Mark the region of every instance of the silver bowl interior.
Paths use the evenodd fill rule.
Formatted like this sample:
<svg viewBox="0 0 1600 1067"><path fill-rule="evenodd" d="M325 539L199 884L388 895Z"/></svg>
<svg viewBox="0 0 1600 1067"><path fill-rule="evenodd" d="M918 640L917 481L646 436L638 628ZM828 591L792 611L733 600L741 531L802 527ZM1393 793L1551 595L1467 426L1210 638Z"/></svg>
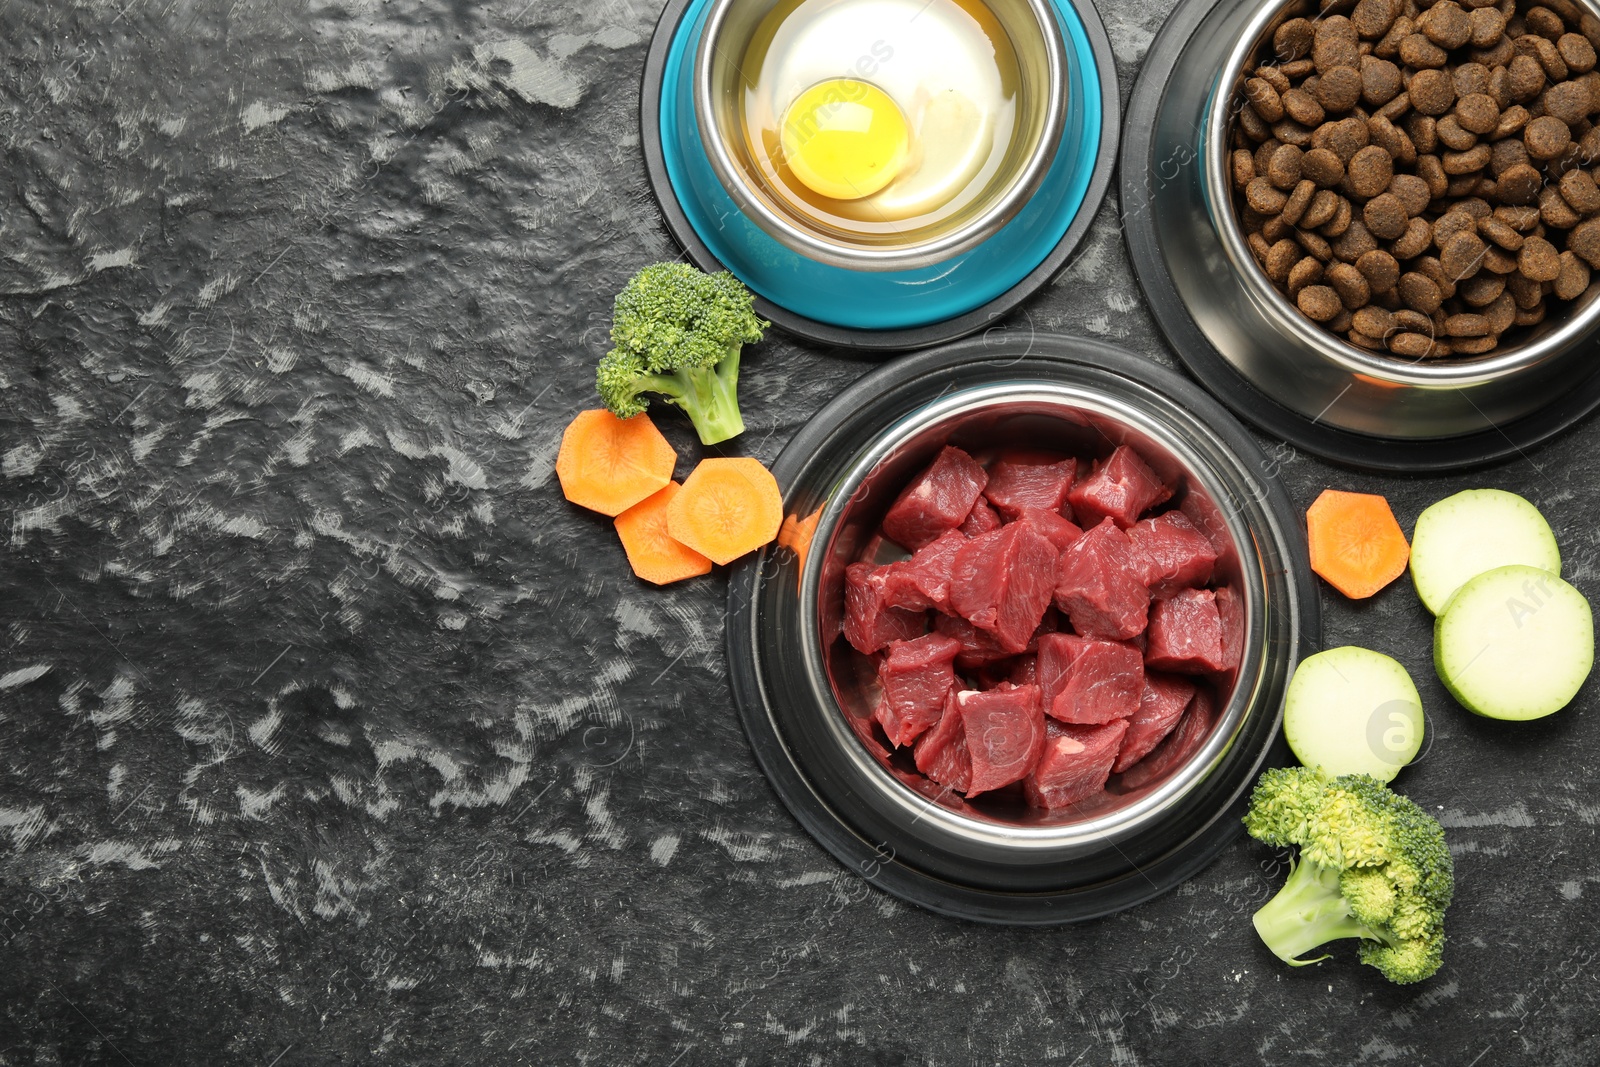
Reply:
<svg viewBox="0 0 1600 1067"><path fill-rule="evenodd" d="M1238 677L1255 678L1262 668L1264 595L1259 557L1245 565L1239 545L1255 556L1253 533L1242 525L1237 509L1218 506L1228 495L1199 453L1171 427L1122 399L1064 383L1026 380L959 391L926 406L889 428L877 443L857 458L817 524L800 603L811 606L801 630L812 639L806 654L827 681L824 708L839 744L878 793L874 802L900 808L905 816L943 825L957 833L1027 848L1059 849L1124 838L1179 805L1234 741L1248 715L1274 715L1277 709L1254 706L1249 688L1235 684ZM981 460L1004 447L1044 448L1080 456L1101 457L1120 444L1132 445L1176 491L1173 502L1222 547L1216 579L1240 592L1246 609L1245 653L1235 678L1218 681L1214 688L1220 715L1208 738L1187 762L1141 788L1129 788L1114 774L1104 795L1075 807L1049 813L1028 807L1018 796L998 795L967 801L917 774L906 750L891 753L875 735L871 711L876 695L873 664L841 637L844 567L860 558L897 493L946 443L961 446Z"/></svg>
<svg viewBox="0 0 1600 1067"><path fill-rule="evenodd" d="M739 64L763 20L786 0L716 0L695 59L694 103L708 157L725 189L755 223L786 247L817 261L860 270L905 270L932 265L975 246L1006 225L1037 189L1054 160L1065 118L1065 51L1057 22L1046 0L980 0L1009 39L1018 60L1016 129L1002 162L983 191L957 213L928 226L882 227L879 234L826 228L790 208L762 181L740 121L740 99L749 79Z"/></svg>
<svg viewBox="0 0 1600 1067"><path fill-rule="evenodd" d="M1542 364L1594 330L1600 311L1600 285L1594 285L1574 302L1552 305L1545 321L1529 327L1513 327L1509 342L1485 355L1437 358L1409 358L1370 351L1345 340L1306 318L1273 284L1247 247L1234 194L1213 198L1211 208L1222 217L1218 230L1227 260L1249 290L1252 300L1268 315L1322 357L1346 370L1401 385L1450 387L1496 382ZM1284 4L1264 6L1226 60L1221 84L1231 91L1216 93L1210 108L1207 165L1212 190L1229 190L1228 161L1234 117L1244 102L1245 67L1272 55L1272 37L1282 24L1296 17L1319 18L1319 6L1306 0L1291 0Z"/></svg>

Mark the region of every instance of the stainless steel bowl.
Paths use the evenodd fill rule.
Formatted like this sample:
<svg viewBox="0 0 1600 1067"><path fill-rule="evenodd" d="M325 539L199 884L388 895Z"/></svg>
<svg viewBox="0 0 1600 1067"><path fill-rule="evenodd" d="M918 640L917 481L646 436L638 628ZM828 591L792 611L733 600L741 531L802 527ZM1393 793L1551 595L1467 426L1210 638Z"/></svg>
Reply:
<svg viewBox="0 0 1600 1067"><path fill-rule="evenodd" d="M815 527L808 544L769 551L737 573L730 594L729 660L736 694L755 752L783 799L825 846L883 888L937 910L995 922L1060 922L1105 913L1146 898L1186 877L1238 832L1237 806L1277 738L1283 689L1305 643L1318 635L1319 616L1296 514L1249 435L1213 401L1174 374L1108 346L1067 338L1033 337L966 343L904 359L865 378L809 422L775 464L794 528ZM1222 575L1244 595L1247 635L1241 666L1213 732L1187 764L1144 788L1118 791L1080 814L1044 814L1013 804L953 800L863 742L865 661L837 637L844 566L855 559L900 486L947 441L978 449L1022 443L1098 455L1123 442L1136 446L1178 490L1185 507L1235 547L1219 563Z"/></svg>
<svg viewBox="0 0 1600 1067"><path fill-rule="evenodd" d="M1061 139L1065 110L1066 61L1059 26L1047 0L981 0L1011 40L1018 63L1016 134L1002 164L985 190L969 205L942 222L919 228L903 228L880 236L832 234L807 223L781 203L759 180L739 118L739 101L746 78L739 64L763 19L780 4L780 0L714 0L695 59L694 106L707 155L721 183L743 213L784 246L812 260L856 270L895 271L930 266L978 245L1010 221L1038 188L1052 164Z"/></svg>
<svg viewBox="0 0 1600 1067"><path fill-rule="evenodd" d="M1485 357L1413 361L1370 352L1343 341L1304 317L1268 280L1249 252L1237 221L1228 176L1228 138L1245 67L1286 18L1317 13L1315 5L1296 0L1290 3L1215 4L1181 40L1182 50L1165 82L1149 148L1150 195L1143 207L1181 304L1209 343L1234 370L1269 398L1314 422L1359 434L1411 440L1467 435L1502 426L1550 405L1577 381L1590 375L1600 302L1591 294L1552 313L1544 324L1524 331L1515 343Z"/></svg>

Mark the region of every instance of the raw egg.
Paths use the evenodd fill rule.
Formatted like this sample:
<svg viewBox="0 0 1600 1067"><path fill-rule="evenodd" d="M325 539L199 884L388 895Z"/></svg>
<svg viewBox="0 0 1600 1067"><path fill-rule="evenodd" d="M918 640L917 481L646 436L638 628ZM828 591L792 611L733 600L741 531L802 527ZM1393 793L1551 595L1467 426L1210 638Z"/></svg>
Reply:
<svg viewBox="0 0 1600 1067"><path fill-rule="evenodd" d="M772 200L795 220L827 233L893 243L955 216L981 196L999 171L1015 134L1019 66L1008 36L982 0L784 0L758 26L743 59L741 113L746 144L740 153Z"/></svg>

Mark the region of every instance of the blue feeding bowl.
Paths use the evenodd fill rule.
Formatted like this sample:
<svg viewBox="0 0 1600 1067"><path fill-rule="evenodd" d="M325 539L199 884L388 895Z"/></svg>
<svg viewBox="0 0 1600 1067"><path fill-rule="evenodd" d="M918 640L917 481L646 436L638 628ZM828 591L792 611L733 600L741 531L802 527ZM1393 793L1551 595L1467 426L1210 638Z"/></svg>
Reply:
<svg viewBox="0 0 1600 1067"><path fill-rule="evenodd" d="M743 121L761 76L748 68L751 45L771 38L773 21L825 13L839 4L791 0L672 0L660 19L645 67L641 120L648 175L670 230L694 263L706 270L728 269L756 293L758 311L787 331L820 342L858 349L889 351L940 343L989 326L1056 275L1080 242L1110 181L1118 126L1116 79L1103 26L1086 0L966 0L961 8L975 11L1015 60L1009 133L958 205L940 215L854 226L821 212L811 214L781 187L762 148L759 135ZM869 82L878 57L841 38L835 70ZM901 44L902 62L938 63ZM937 136L916 151L941 149ZM879 38L878 56L894 49Z"/></svg>

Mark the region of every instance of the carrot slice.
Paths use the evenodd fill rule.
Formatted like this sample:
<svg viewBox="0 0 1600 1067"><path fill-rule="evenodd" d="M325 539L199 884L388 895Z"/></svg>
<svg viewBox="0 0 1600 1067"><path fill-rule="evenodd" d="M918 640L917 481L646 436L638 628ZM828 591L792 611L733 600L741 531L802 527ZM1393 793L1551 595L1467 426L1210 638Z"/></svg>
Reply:
<svg viewBox="0 0 1600 1067"><path fill-rule="evenodd" d="M617 516L670 483L677 454L644 413L622 420L604 408L580 412L565 429L555 469L568 501L610 516Z"/></svg>
<svg viewBox="0 0 1600 1067"><path fill-rule="evenodd" d="M614 523L634 573L643 580L662 585L709 573L713 562L670 536L667 515L671 502L682 489L678 482L670 481L665 487L616 517Z"/></svg>
<svg viewBox="0 0 1600 1067"><path fill-rule="evenodd" d="M800 571L804 571L812 540L821 515L821 508L804 517L789 515L784 518L777 537L778 543L793 550L797 557Z"/></svg>
<svg viewBox="0 0 1600 1067"><path fill-rule="evenodd" d="M672 537L722 565L774 540L782 519L782 498L774 477L759 461L749 458L714 458L701 460L668 507L668 530Z"/></svg>
<svg viewBox="0 0 1600 1067"><path fill-rule="evenodd" d="M1311 568L1350 599L1369 598L1405 572L1411 549L1385 497L1378 495L1330 490L1325 490L1307 511L1307 522Z"/></svg>

